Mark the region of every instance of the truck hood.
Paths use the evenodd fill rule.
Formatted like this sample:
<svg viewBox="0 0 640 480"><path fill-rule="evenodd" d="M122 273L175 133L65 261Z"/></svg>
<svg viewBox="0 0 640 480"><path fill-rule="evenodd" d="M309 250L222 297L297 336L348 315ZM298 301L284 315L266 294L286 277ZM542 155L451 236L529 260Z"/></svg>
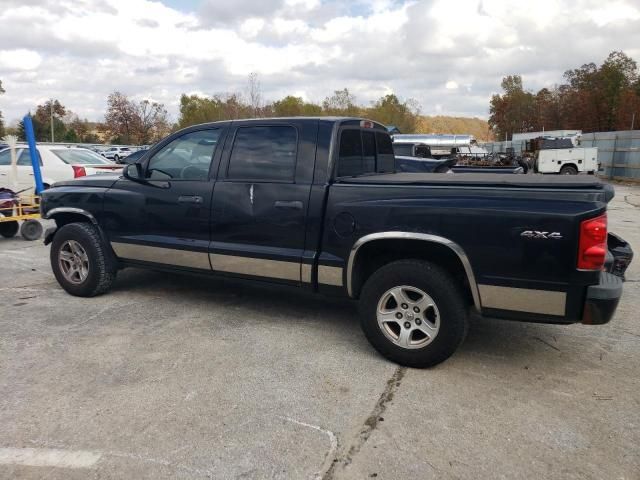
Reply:
<svg viewBox="0 0 640 480"><path fill-rule="evenodd" d="M576 176L562 175L553 176L539 175L498 175L491 173L457 173L453 175L446 175L430 173L395 173L393 174L384 174L370 175L351 178L342 178L336 182L340 184L366 184L395 186L396 185L413 185L417 186L426 185L460 187L492 187L500 189L522 189L520 188L547 190L595 190L603 192L605 201L609 202L614 196L614 187L591 175L580 175Z"/></svg>
<svg viewBox="0 0 640 480"><path fill-rule="evenodd" d="M115 182L121 178L121 175L117 174L99 174L95 175L92 175L80 177L72 180L67 180L54 183L53 187L94 187L109 188L113 186Z"/></svg>

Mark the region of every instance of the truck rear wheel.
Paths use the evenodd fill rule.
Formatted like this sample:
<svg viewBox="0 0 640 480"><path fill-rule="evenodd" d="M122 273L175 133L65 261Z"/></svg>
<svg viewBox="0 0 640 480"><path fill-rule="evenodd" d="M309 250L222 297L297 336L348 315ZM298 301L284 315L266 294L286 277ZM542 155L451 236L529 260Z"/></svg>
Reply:
<svg viewBox="0 0 640 480"><path fill-rule="evenodd" d="M401 365L418 368L430 367L442 362L452 355L465 338L468 326L468 320L466 303L458 285L444 269L432 263L419 260L401 260L385 265L372 274L363 287L359 305L362 329L370 343L385 357Z"/></svg>
<svg viewBox="0 0 640 480"><path fill-rule="evenodd" d="M577 169L573 166L569 165L566 165L561 168L560 173L562 175L577 175L578 173Z"/></svg>
<svg viewBox="0 0 640 480"><path fill-rule="evenodd" d="M110 289L116 277L117 265L110 252L102 240L99 231L94 225L87 223L72 223L63 226L55 235L52 242L50 254L51 267L59 284L71 295L83 297L91 297L104 293Z"/></svg>

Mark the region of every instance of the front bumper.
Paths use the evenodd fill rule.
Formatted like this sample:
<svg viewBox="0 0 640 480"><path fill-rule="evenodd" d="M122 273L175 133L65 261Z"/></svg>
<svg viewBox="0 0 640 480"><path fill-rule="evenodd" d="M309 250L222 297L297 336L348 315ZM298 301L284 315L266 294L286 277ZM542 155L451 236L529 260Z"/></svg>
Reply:
<svg viewBox="0 0 640 480"><path fill-rule="evenodd" d="M622 278L613 274L605 272L601 272L600 277L600 284L589 286L587 290L586 298L583 312L582 323L590 325L598 325L608 323L612 318L615 312L623 291L623 282Z"/></svg>

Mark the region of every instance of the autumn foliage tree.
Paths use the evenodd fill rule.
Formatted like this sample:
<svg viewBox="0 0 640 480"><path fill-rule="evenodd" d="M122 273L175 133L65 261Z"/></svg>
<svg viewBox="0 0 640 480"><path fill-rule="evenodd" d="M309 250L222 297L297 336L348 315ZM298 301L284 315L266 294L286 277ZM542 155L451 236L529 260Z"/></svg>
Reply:
<svg viewBox="0 0 640 480"><path fill-rule="evenodd" d="M116 143L133 144L146 144L163 138L170 130L167 111L163 104L146 100L135 102L122 93L115 90L107 99L108 105L104 123L104 129L112 139L117 139Z"/></svg>
<svg viewBox="0 0 640 480"><path fill-rule="evenodd" d="M599 66L594 63L585 64L578 68L566 71L564 75L565 83L551 88L544 88L535 94L524 89L521 77L516 75L505 77L502 82L503 93L492 97L490 104L490 113L489 124L498 138L502 139L517 132L563 129L579 129L586 132L601 131L625 130L630 128L634 115L640 115L640 82L637 63L623 52L615 51L610 53L603 63Z"/></svg>

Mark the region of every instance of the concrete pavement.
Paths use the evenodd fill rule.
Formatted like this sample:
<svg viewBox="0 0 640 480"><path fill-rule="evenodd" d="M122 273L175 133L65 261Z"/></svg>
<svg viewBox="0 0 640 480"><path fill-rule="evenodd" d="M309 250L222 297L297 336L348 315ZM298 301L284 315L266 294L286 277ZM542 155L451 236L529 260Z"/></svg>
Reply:
<svg viewBox="0 0 640 480"><path fill-rule="evenodd" d="M361 334L353 304L269 287L127 269L120 273L113 292L93 299L72 298L58 287L48 265L48 249L39 242L0 239L0 478L82 479L86 478L397 479L497 478L640 479L640 260L632 264L617 317L606 326L559 326L489 321L474 322L464 345L448 362L430 370L403 369L382 359ZM617 196L610 205L610 229L622 235L640 253L640 188L617 185Z"/></svg>

